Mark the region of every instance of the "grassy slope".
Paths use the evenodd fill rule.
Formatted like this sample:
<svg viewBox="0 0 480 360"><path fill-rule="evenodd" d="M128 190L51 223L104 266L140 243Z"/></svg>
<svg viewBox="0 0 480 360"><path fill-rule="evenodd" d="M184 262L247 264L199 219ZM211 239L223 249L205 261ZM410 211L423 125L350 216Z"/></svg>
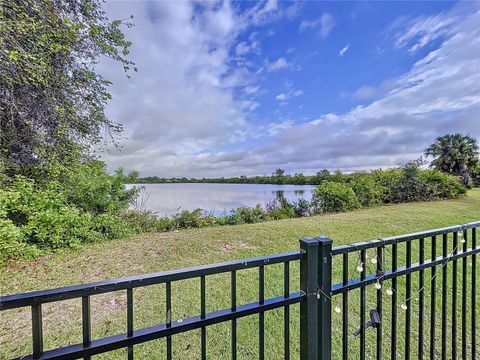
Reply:
<svg viewBox="0 0 480 360"><path fill-rule="evenodd" d="M151 272L281 252L298 249L298 238L304 236L328 235L336 245L480 220L480 189L470 191L467 197L457 200L393 205L346 213L236 226L199 229L134 237L117 241L88 245L77 251L67 251L43 257L34 261L11 262L1 273L1 295L81 283L103 279ZM45 322L46 348L80 342L81 336L79 300L46 305L44 310ZM30 334L29 309L4 312L0 320L0 359L30 352L29 338ZM98 295L92 299L94 338L125 331L125 293ZM135 306L136 328L152 325L164 320L164 285L135 290ZM197 315L199 306L199 281L186 281L174 286L174 318ZM229 274L207 277L207 311L229 307ZM266 315L267 358L282 357L282 311L276 310ZM256 357L256 316L239 320L239 358ZM208 345L212 359L228 358L228 344L229 324L220 324L208 330ZM174 337L174 350L178 358L198 358L199 337L186 334ZM238 277L239 303L255 300L257 285L254 271L246 271ZM266 267L266 296L274 296L282 293L282 271L280 266ZM135 348L139 356L144 357L165 353L164 342L157 341ZM292 309L292 350L297 349L298 315L297 309ZM351 294L352 322L358 314L358 296ZM292 292L298 287L298 268L294 265L292 269ZM352 351L357 351L352 344Z"/></svg>

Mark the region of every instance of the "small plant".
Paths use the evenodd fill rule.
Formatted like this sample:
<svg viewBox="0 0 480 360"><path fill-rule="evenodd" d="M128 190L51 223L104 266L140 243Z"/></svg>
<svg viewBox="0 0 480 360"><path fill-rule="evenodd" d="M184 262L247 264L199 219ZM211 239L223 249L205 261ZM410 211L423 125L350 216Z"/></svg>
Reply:
<svg viewBox="0 0 480 360"><path fill-rule="evenodd" d="M312 212L311 211L311 206L310 202L302 198L301 197L298 201L293 203L294 212L296 217L303 217L310 216Z"/></svg>
<svg viewBox="0 0 480 360"><path fill-rule="evenodd" d="M318 187L313 196L317 212L338 212L352 210L360 207L360 203L358 201L354 191L349 185L331 181L325 181Z"/></svg>

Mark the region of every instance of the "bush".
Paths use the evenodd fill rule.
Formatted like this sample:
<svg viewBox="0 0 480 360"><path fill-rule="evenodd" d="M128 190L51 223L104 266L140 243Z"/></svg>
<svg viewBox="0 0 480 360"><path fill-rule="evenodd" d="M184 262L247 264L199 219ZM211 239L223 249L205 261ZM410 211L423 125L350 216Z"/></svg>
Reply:
<svg viewBox="0 0 480 360"><path fill-rule="evenodd" d="M266 220L266 216L265 212L260 205L255 206L257 207L252 208L246 207L242 207L235 209L231 210L230 214L219 218L219 224L224 225L233 225L253 223L261 222Z"/></svg>
<svg viewBox="0 0 480 360"><path fill-rule="evenodd" d="M199 228L204 227L211 226L215 225L216 221L215 217L206 213L203 209L196 209L192 211L184 210L174 215L172 219L173 225L175 229L190 228Z"/></svg>
<svg viewBox="0 0 480 360"><path fill-rule="evenodd" d="M118 238L135 233L136 229L122 214L135 195L135 191L126 191L123 183L129 179L121 170L111 177L107 174L103 163L96 161L76 165L72 168L60 165L56 166L51 164L35 169L35 176L38 180L19 175L11 178L5 176L1 177L2 185L0 192L0 249L2 262L11 257L34 255L45 249L56 249L64 247L75 248L86 242Z"/></svg>
<svg viewBox="0 0 480 360"><path fill-rule="evenodd" d="M310 202L302 198L301 197L298 201L293 203L294 212L296 217L303 217L310 216L311 214L311 206Z"/></svg>
<svg viewBox="0 0 480 360"><path fill-rule="evenodd" d="M355 178L349 183L355 193L357 199L362 207L369 207L378 205L382 203L384 187L378 185L373 177L374 176L367 175Z"/></svg>
<svg viewBox="0 0 480 360"><path fill-rule="evenodd" d="M17 227L9 220L1 219L0 217L0 264L4 262L10 258L23 256L24 257L31 257L40 254L40 251L36 248L23 243L23 237L20 229Z"/></svg>
<svg viewBox="0 0 480 360"><path fill-rule="evenodd" d="M432 199L444 199L455 198L466 193L466 188L462 184L459 178L439 171L438 170L428 169L429 170L424 170L419 173L419 176L429 189Z"/></svg>
<svg viewBox="0 0 480 360"><path fill-rule="evenodd" d="M381 193L381 203L392 203L392 193L396 185L398 185L402 178L403 169L397 168L393 168L385 170L381 169L375 170L369 173L368 176L371 176L374 182L378 188Z"/></svg>
<svg viewBox="0 0 480 360"><path fill-rule="evenodd" d="M325 181L317 188L313 196L313 200L316 208L316 212L336 212L352 210L360 207L360 205L354 191L349 185L342 183L329 181Z"/></svg>
<svg viewBox="0 0 480 360"><path fill-rule="evenodd" d="M135 233L139 233L160 232L170 231L175 229L175 225L172 219L168 217L160 217L153 213L149 211L138 211L130 210L124 212L122 216L127 222L131 228L135 229Z"/></svg>
<svg viewBox="0 0 480 360"><path fill-rule="evenodd" d="M266 205L266 220L278 220L291 218L295 218L295 212L293 204L289 203L285 197L282 196L277 199L267 204Z"/></svg>
<svg viewBox="0 0 480 360"><path fill-rule="evenodd" d="M402 170L402 174L398 182L391 187L390 202L397 203L429 200L433 199L433 191L420 175L421 171L415 162L409 162Z"/></svg>

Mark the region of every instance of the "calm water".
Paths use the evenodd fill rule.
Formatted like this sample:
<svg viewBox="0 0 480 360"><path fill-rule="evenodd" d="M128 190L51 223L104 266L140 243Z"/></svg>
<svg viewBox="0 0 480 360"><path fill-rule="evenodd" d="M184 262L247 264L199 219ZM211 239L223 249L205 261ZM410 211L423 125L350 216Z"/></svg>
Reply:
<svg viewBox="0 0 480 360"><path fill-rule="evenodd" d="M144 184L142 185L129 185L129 187L134 186L140 186L144 188L134 208L142 210L150 210L156 212L160 215L171 215L176 213L180 210L192 210L201 208L212 214L219 215L227 213L232 209L245 206L252 207L258 204L263 205L282 196L290 201L294 201L303 198L309 201L316 186L304 185L274 185L252 184Z"/></svg>

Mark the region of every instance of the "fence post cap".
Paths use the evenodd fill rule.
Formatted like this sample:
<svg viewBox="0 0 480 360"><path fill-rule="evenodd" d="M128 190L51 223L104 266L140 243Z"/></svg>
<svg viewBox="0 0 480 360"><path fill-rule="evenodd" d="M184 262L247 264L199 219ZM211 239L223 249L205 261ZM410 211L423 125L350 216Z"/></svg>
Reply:
<svg viewBox="0 0 480 360"><path fill-rule="evenodd" d="M304 246L319 246L320 240L319 242L319 238L313 237L304 237L299 239L300 244Z"/></svg>
<svg viewBox="0 0 480 360"><path fill-rule="evenodd" d="M324 236L319 236L317 237L304 237L299 239L300 243L301 244L305 246L319 246L332 243L332 239L328 237Z"/></svg>
<svg viewBox="0 0 480 360"><path fill-rule="evenodd" d="M321 243L321 245L328 244L329 244L333 243L332 239L326 236L320 236L316 238L319 243Z"/></svg>

